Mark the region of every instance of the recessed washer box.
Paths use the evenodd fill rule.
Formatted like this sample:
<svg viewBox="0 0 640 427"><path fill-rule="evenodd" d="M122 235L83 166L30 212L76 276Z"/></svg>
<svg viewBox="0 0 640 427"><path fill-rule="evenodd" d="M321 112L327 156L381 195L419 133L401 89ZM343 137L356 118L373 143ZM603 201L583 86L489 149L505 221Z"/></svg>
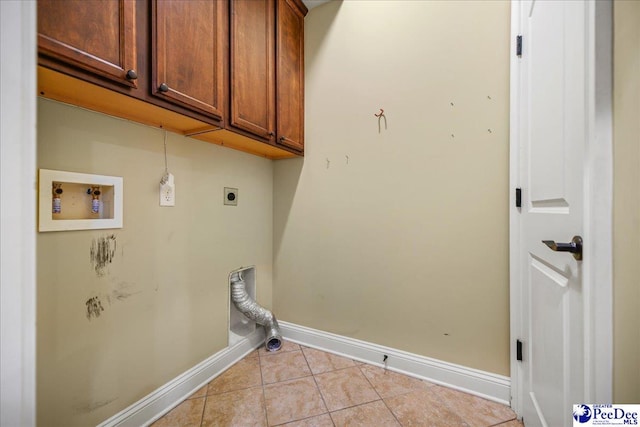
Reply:
<svg viewBox="0 0 640 427"><path fill-rule="evenodd" d="M39 232L95 229L111 229L123 227L123 177L88 174L44 169L39 169L39 205L38 209L39 217Z"/></svg>

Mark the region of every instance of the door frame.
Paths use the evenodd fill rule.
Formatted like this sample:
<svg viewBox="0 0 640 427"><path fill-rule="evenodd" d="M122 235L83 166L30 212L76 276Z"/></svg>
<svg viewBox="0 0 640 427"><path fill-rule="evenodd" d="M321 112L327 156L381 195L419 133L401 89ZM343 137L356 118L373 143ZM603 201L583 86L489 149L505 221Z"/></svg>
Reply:
<svg viewBox="0 0 640 427"><path fill-rule="evenodd" d="M0 1L0 55L2 67L0 74L0 84L2 88L2 114L0 130L0 244L2 249L0 253L0 339L1 343L0 372L0 425L34 426L36 422L36 221L36 70L37 48L36 1Z"/></svg>
<svg viewBox="0 0 640 427"><path fill-rule="evenodd" d="M585 308L585 350L584 354L585 386L583 401L573 403L612 403L613 347L612 242L613 188L612 79L613 55L613 0L599 1L584 0L587 6L587 71L587 136L584 169L585 186L584 191L584 270L583 283ZM519 160L520 141L519 108L521 96L518 90L520 61L516 54L516 38L522 31L520 18L524 4L519 0L511 0L510 106L510 315L511 405L518 417L522 416L523 389L521 367L516 360L516 340L520 338L522 320L520 310L522 296L520 278L522 268L521 263L520 208L515 208L515 189L521 187Z"/></svg>

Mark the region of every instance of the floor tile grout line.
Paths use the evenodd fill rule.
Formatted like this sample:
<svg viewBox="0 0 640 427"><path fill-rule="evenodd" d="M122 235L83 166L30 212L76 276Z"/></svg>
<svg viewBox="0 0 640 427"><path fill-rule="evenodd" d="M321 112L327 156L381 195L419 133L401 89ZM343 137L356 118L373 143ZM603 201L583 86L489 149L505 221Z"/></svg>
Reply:
<svg viewBox="0 0 640 427"><path fill-rule="evenodd" d="M306 375L288 378L283 380L281 380L274 382L268 383L264 383L263 386L271 386L277 384L278 384L292 380L306 378L314 375L310 374L308 375Z"/></svg>
<svg viewBox="0 0 640 427"><path fill-rule="evenodd" d="M321 416L326 415L331 415L329 414L331 413L327 412L326 413L315 415L313 415L303 418L300 419L287 421L282 423L273 425L269 425L269 427L278 427L291 423L295 423Z"/></svg>
<svg viewBox="0 0 640 427"><path fill-rule="evenodd" d="M258 354L258 363L260 371L261 379L261 384L262 396L264 404L264 414L266 425L268 427L269 425L268 409L267 406L265 390L264 377L262 371L262 363L259 351Z"/></svg>
<svg viewBox="0 0 640 427"><path fill-rule="evenodd" d="M293 350L280 354L285 354L292 353L297 351L301 351L300 352L305 360L305 362L309 371L309 375L303 375L298 377L294 377L269 383L264 382L264 376L263 379L263 385L268 385L275 384L286 381L295 379L304 378L313 375L313 373L311 370L304 354L301 350ZM278 355L273 355L273 357L276 357L280 355ZM261 371L262 373L262 368Z"/></svg>
<svg viewBox="0 0 640 427"><path fill-rule="evenodd" d="M403 426L401 422L393 411L385 401L376 388L364 372L362 368L362 366L366 366L366 364L362 364L364 365L358 365L358 368L362 374L372 387L382 402L389 411L400 426Z"/></svg>
<svg viewBox="0 0 640 427"><path fill-rule="evenodd" d="M465 424L470 425L462 416L458 415L456 410L450 406L440 394L438 391L441 388L448 388L438 385L433 386L435 387L430 387L430 390L433 390L433 393L438 402L445 408L450 412L451 412L457 415Z"/></svg>
<svg viewBox="0 0 640 427"><path fill-rule="evenodd" d="M473 425L464 418L458 414L455 407L450 406L447 400L444 399L437 390L442 389L448 389L464 395L468 395L473 397L477 397L460 391L443 386L437 385L432 386L434 387L430 387L430 389L434 389L434 394L437 400L449 411L457 415L464 422L469 425ZM501 422L496 424L492 424L487 427L495 427L513 420L518 417L515 417L508 420L501 421Z"/></svg>
<svg viewBox="0 0 640 427"><path fill-rule="evenodd" d="M312 375L319 375L330 372L347 369L359 366L354 360L347 357L323 351L315 348L307 347L303 348L301 347L306 360L307 355L304 353L304 349L307 349L320 352L328 355L350 360L353 364L352 366L348 366L344 367L336 368L332 366L332 369L328 370L329 371L317 372L318 373L312 371ZM310 363L309 368L311 369Z"/></svg>
<svg viewBox="0 0 640 427"><path fill-rule="evenodd" d="M452 409L447 402L443 399L438 391L441 386L437 385L436 384L433 388L434 394L437 400L445 407L450 411L453 411L453 407Z"/></svg>
<svg viewBox="0 0 640 427"><path fill-rule="evenodd" d="M336 424L335 420L334 420L331 412L328 412L329 418L331 422L334 427L337 427Z"/></svg>
<svg viewBox="0 0 640 427"><path fill-rule="evenodd" d="M515 417L508 420L502 421L496 424L493 424L490 426L487 427L498 427L504 424L506 424L512 421L517 420L517 416L513 416Z"/></svg>
<svg viewBox="0 0 640 427"><path fill-rule="evenodd" d="M207 403L208 397L205 393L204 400L204 402L200 419L200 424L198 424L202 427L202 426L204 422L204 415ZM207 383L207 387L208 389L208 385Z"/></svg>
<svg viewBox="0 0 640 427"><path fill-rule="evenodd" d="M302 349L301 347L301 349L302 353L306 364L312 374L312 377L322 401L323 404L328 414L329 413L330 415L330 412L327 405L321 390L317 381L316 376L313 372L310 365L306 355ZM334 426L335 427L335 424L332 417L330 416L331 421Z"/></svg>
<svg viewBox="0 0 640 427"><path fill-rule="evenodd" d="M369 379L361 367L363 365L359 365L358 368L360 372L372 388L376 394L381 399L379 400L383 400L382 396L380 394L374 385Z"/></svg>
<svg viewBox="0 0 640 427"><path fill-rule="evenodd" d="M234 392L246 390L264 386L261 384L257 384L255 385L239 388L216 393L211 393L204 396L202 397L214 396L218 396Z"/></svg>
<svg viewBox="0 0 640 427"><path fill-rule="evenodd" d="M359 367L356 365L352 366L350 366L338 368L335 368L331 370L315 373L312 374L314 375L321 375L327 373L339 371L356 367Z"/></svg>
<svg viewBox="0 0 640 427"><path fill-rule="evenodd" d="M262 370L262 362L259 356L258 358L258 366L260 371L261 381L261 385L263 388L264 389L265 382L264 381L264 376Z"/></svg>
<svg viewBox="0 0 640 427"><path fill-rule="evenodd" d="M330 414L333 413L339 412L344 410L351 409L366 405L380 401L384 400L382 399L377 399L370 401L348 406L331 411L329 411Z"/></svg>

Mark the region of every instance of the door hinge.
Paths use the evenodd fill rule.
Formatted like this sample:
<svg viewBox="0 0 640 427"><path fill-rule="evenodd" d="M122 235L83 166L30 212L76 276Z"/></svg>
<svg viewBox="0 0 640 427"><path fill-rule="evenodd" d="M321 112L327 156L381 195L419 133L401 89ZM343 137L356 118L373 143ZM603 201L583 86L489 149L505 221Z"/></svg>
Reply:
<svg viewBox="0 0 640 427"><path fill-rule="evenodd" d="M521 188L516 188L515 199L515 203L516 207L520 208L522 205L522 193Z"/></svg>
<svg viewBox="0 0 640 427"><path fill-rule="evenodd" d="M518 57L521 57L522 55L522 35L517 35L516 42L516 53Z"/></svg>
<svg viewBox="0 0 640 427"><path fill-rule="evenodd" d="M516 345L516 359L517 361L521 361L523 360L522 353L522 342L519 340L517 340Z"/></svg>

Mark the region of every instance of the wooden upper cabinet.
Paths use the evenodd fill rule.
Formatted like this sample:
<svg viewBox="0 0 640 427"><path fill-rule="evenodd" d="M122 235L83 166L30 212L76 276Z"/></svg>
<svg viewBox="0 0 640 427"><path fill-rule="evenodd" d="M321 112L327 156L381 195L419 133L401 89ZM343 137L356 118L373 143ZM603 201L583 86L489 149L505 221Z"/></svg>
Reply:
<svg viewBox="0 0 640 427"><path fill-rule="evenodd" d="M40 55L87 71L120 84L136 88L137 73L135 1L128 0L37 0L38 24L38 48Z"/></svg>
<svg viewBox="0 0 640 427"><path fill-rule="evenodd" d="M276 19L276 55L277 59L276 70L277 81L276 85L277 89L277 143L302 152L304 148L304 17L307 11L306 7L298 0L277 0Z"/></svg>
<svg viewBox="0 0 640 427"><path fill-rule="evenodd" d="M184 133L189 136L271 158L285 158L304 153L304 20L307 10L301 0L37 0L38 28L39 93L44 96L114 115Z"/></svg>
<svg viewBox="0 0 640 427"><path fill-rule="evenodd" d="M215 118L222 121L225 101L225 77L228 22L228 8L226 0L152 0L152 93L168 101Z"/></svg>
<svg viewBox="0 0 640 427"><path fill-rule="evenodd" d="M230 74L230 125L267 141L275 141L275 7L274 0L259 1L253 0L231 0L230 5Z"/></svg>
<svg viewBox="0 0 640 427"><path fill-rule="evenodd" d="M282 146L300 153L304 147L304 19L307 10L300 0L231 0L230 57L230 127L235 130L240 130L258 139Z"/></svg>

